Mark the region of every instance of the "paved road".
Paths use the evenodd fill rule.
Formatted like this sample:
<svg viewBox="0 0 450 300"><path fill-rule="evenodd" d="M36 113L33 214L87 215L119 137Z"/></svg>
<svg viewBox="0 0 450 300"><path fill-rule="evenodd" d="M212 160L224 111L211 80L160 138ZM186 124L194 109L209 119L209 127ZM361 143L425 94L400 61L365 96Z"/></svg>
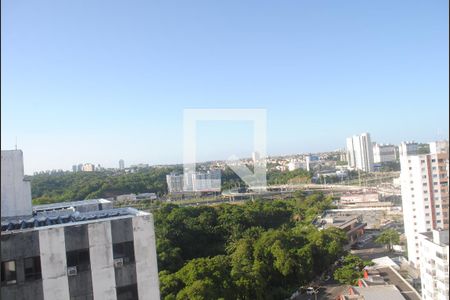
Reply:
<svg viewBox="0 0 450 300"><path fill-rule="evenodd" d="M317 296L317 300L333 300L343 293L349 287L335 282L330 282L320 288L318 293ZM310 295L302 294L295 299L298 300L316 300L315 296L314 295Z"/></svg>

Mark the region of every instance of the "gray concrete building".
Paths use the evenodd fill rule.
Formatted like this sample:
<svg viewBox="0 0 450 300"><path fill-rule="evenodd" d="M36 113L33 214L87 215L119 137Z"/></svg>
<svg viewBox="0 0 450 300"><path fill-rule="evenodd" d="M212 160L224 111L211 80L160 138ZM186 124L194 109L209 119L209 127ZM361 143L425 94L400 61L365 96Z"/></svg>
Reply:
<svg viewBox="0 0 450 300"><path fill-rule="evenodd" d="M153 217L150 213L143 212L132 208L112 208L111 203L103 199L88 200L36 206L32 209L30 196L30 212L26 215L2 216L1 223L1 299L69 299L73 300L102 299L116 299L121 300L130 299L160 299ZM4 188L2 183L2 206Z"/></svg>

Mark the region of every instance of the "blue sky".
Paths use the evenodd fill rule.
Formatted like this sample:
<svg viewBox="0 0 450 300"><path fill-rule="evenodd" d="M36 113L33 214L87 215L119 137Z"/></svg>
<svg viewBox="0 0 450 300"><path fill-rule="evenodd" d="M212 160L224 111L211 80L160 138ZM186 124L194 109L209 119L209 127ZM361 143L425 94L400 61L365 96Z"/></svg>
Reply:
<svg viewBox="0 0 450 300"><path fill-rule="evenodd" d="M1 149L13 149L17 135L19 148L24 150L26 172L56 168L69 169L74 163L89 162L115 167L122 157L127 164L142 162L153 164L182 162L182 117L184 108L267 108L268 154L284 154L331 150L345 146L345 136L368 131L374 141L396 143L405 140L429 141L448 137L448 1L242 1L109 1L95 0L31 1L3 0L2 18ZM231 155L250 156L252 127L245 123L210 122L199 126L198 160L223 159Z"/></svg>

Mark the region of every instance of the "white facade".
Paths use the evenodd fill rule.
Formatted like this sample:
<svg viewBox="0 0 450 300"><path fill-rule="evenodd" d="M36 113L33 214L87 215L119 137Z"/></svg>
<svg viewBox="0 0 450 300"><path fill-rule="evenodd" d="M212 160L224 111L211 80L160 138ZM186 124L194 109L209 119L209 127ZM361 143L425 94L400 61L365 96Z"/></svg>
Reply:
<svg viewBox="0 0 450 300"><path fill-rule="evenodd" d="M125 167L125 163L123 159L120 159L119 162L119 169L123 170Z"/></svg>
<svg viewBox="0 0 450 300"><path fill-rule="evenodd" d="M449 147L449 142L447 141L435 141L437 142L433 142L429 143L430 149L430 153L448 153Z"/></svg>
<svg viewBox="0 0 450 300"><path fill-rule="evenodd" d="M375 143L373 147L373 149L374 163L378 163L391 162L396 160L396 146L387 144L379 144Z"/></svg>
<svg viewBox="0 0 450 300"><path fill-rule="evenodd" d="M95 169L95 165L90 163L85 163L82 167L82 171L87 172L93 172Z"/></svg>
<svg viewBox="0 0 450 300"><path fill-rule="evenodd" d="M260 155L259 152L255 151L256 152L252 152L252 160L255 165L260 159Z"/></svg>
<svg viewBox="0 0 450 300"><path fill-rule="evenodd" d="M365 133L347 138L347 151L348 163L350 168L358 169L367 172L373 171L374 158L373 155L373 146L370 137L370 133Z"/></svg>
<svg viewBox="0 0 450 300"><path fill-rule="evenodd" d="M212 170L205 173L195 172L197 173L191 174L192 178L192 190L195 192L212 192L210 191L216 192L220 192L221 188L221 174L220 170Z"/></svg>
<svg viewBox="0 0 450 300"><path fill-rule="evenodd" d="M207 172L195 172L190 174L184 175L185 174L178 175L173 173L166 176L166 180L168 187L169 193L197 192L220 192L221 188L221 171L217 169L218 170L211 170Z"/></svg>
<svg viewBox="0 0 450 300"><path fill-rule="evenodd" d="M305 156L305 161L306 169L309 173L310 169L310 162L311 158L308 154L308 156Z"/></svg>
<svg viewBox="0 0 450 300"><path fill-rule="evenodd" d="M1 150L1 217L7 217L31 215L32 211L31 196L31 186L29 181L24 180L24 175L23 154L21 150L6 150L8 151Z"/></svg>
<svg viewBox="0 0 450 300"><path fill-rule="evenodd" d="M170 175L166 175L166 180L168 187L168 192L171 193L182 193L183 191L183 180L184 176L183 175L169 174Z"/></svg>
<svg viewBox="0 0 450 300"><path fill-rule="evenodd" d="M422 290L422 300L449 300L449 230L442 231L434 230L431 232L420 234L420 267Z"/></svg>
<svg viewBox="0 0 450 300"><path fill-rule="evenodd" d="M401 183L403 214L404 218L405 233L407 240L409 261L417 268L419 267L420 256L419 249L419 234L423 232L427 232L437 228L448 229L448 207L449 203L448 184L448 173L447 169L448 153L401 156Z"/></svg>

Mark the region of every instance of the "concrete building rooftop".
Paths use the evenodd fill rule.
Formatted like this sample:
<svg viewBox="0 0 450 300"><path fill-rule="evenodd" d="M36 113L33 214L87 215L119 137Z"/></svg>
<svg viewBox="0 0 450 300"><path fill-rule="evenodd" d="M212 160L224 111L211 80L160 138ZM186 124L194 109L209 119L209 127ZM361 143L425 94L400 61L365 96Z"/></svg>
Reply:
<svg viewBox="0 0 450 300"><path fill-rule="evenodd" d="M362 296L364 300L375 300L386 299L393 300L405 300L405 298L400 292L395 285L383 285L379 286L359 287L351 287L357 295Z"/></svg>
<svg viewBox="0 0 450 300"><path fill-rule="evenodd" d="M33 212L35 212L53 210L63 209L73 207L75 208L80 206L84 206L98 204L108 204L112 203L111 201L101 198L99 199L92 199L76 201L64 202L55 203L38 205L34 205L33 208Z"/></svg>
<svg viewBox="0 0 450 300"><path fill-rule="evenodd" d="M421 235L427 237L425 238L437 245L439 245L443 247L445 246L449 246L449 230L431 230L433 231L421 233Z"/></svg>
<svg viewBox="0 0 450 300"><path fill-rule="evenodd" d="M325 214L317 219L314 223L317 227L324 229L331 227L335 227L343 229L352 224L356 224L363 225L361 216L349 215L335 215Z"/></svg>
<svg viewBox="0 0 450 300"><path fill-rule="evenodd" d="M1 234L16 233L21 231L36 230L40 228L52 226L68 226L86 222L92 222L96 220L104 220L116 218L131 217L148 213L146 213L132 208L115 208L111 209L84 212L65 210L39 212L32 216L24 217L12 217L2 218L1 223Z"/></svg>
<svg viewBox="0 0 450 300"><path fill-rule="evenodd" d="M406 300L421 300L421 297L415 289L396 271L391 267L382 267L378 269L379 273L384 279L386 283L391 285L395 285L400 292ZM379 298L382 299L391 299L389 298Z"/></svg>

